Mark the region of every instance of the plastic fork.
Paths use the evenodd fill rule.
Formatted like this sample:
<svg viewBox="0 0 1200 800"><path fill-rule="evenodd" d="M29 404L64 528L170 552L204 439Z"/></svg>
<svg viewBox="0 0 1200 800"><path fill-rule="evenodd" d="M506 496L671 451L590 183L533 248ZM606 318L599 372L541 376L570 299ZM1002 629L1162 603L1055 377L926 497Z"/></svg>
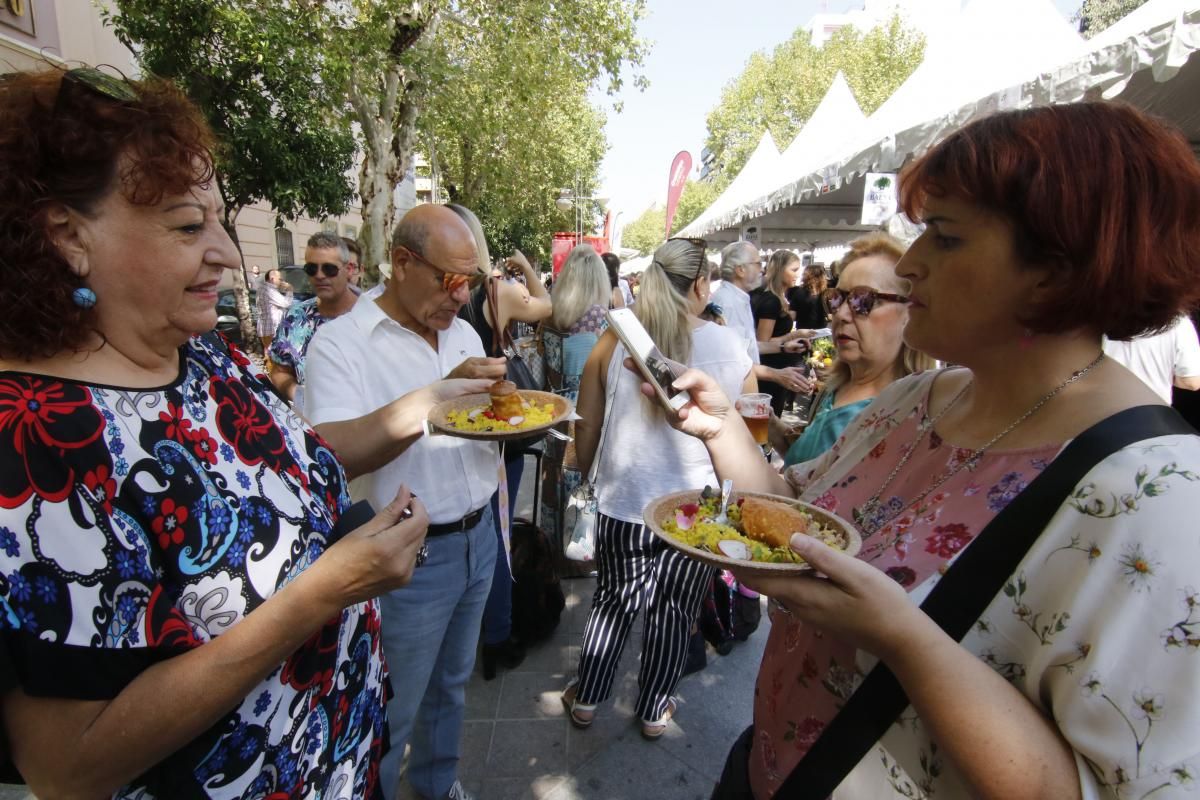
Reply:
<svg viewBox="0 0 1200 800"><path fill-rule="evenodd" d="M716 524L725 525L730 524L727 514L727 508L731 496L733 485L732 479L724 479L722 486L721 502L719 514L713 520Z"/></svg>

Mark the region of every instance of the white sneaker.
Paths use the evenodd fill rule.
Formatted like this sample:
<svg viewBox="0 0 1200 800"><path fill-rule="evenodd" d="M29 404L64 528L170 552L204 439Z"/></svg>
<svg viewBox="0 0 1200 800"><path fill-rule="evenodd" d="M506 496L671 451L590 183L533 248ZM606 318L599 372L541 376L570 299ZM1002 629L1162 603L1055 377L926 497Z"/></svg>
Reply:
<svg viewBox="0 0 1200 800"><path fill-rule="evenodd" d="M461 784L457 779L447 792L445 796L445 800L475 800L474 796L469 793Z"/></svg>

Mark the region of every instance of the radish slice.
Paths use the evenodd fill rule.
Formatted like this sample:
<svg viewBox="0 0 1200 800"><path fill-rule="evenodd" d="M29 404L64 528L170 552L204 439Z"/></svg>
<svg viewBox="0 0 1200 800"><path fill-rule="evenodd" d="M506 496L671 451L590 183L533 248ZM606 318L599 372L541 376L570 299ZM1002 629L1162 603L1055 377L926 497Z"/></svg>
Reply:
<svg viewBox="0 0 1200 800"><path fill-rule="evenodd" d="M518 426L525 421L525 416L517 415L509 418L508 423L513 426Z"/></svg>
<svg viewBox="0 0 1200 800"><path fill-rule="evenodd" d="M719 550L727 557L738 560L750 560L750 553L748 547L742 542L734 540L720 540L717 544Z"/></svg>

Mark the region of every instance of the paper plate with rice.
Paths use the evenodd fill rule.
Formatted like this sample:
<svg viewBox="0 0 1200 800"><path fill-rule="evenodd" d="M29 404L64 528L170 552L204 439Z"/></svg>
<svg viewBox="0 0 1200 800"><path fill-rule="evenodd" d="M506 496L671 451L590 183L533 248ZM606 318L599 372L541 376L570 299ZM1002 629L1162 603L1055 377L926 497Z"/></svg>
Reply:
<svg viewBox="0 0 1200 800"><path fill-rule="evenodd" d="M531 390L518 390L523 400L521 414L502 419L491 413L492 404L491 395L485 393L468 395L440 403L429 412L428 419L431 427L439 432L456 437L486 441L497 441L526 438L566 421L570 416L574 407L569 399L547 392Z"/></svg>
<svg viewBox="0 0 1200 800"><path fill-rule="evenodd" d="M755 492L733 492L727 514L729 525L715 522L720 507L720 491L710 486L704 489L673 493L654 499L644 509L643 518L647 526L666 543L689 556L720 569L735 569L744 574L776 575L808 571L810 567L785 544L793 530L815 536L831 546L853 555L861 549L861 537L852 525L836 515L799 500Z"/></svg>

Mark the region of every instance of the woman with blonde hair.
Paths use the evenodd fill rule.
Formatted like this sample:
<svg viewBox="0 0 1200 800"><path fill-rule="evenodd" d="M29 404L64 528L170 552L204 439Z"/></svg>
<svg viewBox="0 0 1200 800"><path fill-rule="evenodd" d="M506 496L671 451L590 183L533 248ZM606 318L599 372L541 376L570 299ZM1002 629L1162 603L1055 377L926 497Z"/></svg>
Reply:
<svg viewBox="0 0 1200 800"><path fill-rule="evenodd" d="M611 287L606 267L600 255L589 245L579 245L570 252L554 285L551 296L553 307L551 322L556 329L569 335L584 332L600 333L610 303Z"/></svg>
<svg viewBox="0 0 1200 800"><path fill-rule="evenodd" d="M645 739L658 739L677 708L672 696L683 671L691 627L713 571L666 546L643 523L641 512L648 500L668 492L717 483L703 444L670 428L659 405L640 395L638 378L622 367L626 352L613 332L605 332L587 360L579 395L576 439L579 467L586 474L595 459L599 459L595 483L598 507L596 546L597 587L586 626L578 673L561 696L573 725L583 729L592 723L596 708L611 692L614 674L633 622L645 606L638 698L635 709ZM743 340L732 330L700 318L709 300L709 271L702 240L670 239L658 249L645 273L634 313L664 356L707 372L731 395L754 390L753 366Z"/></svg>
<svg viewBox="0 0 1200 800"><path fill-rule="evenodd" d="M802 436L786 449L785 462L787 466L816 457L831 447L852 419L890 384L903 377L935 366L933 360L905 344L902 335L909 316L906 298L910 282L897 276L894 270L906 248L903 243L884 232L872 232L852 242L841 263L839 287L825 289L820 298L829 314L838 357L824 388L814 404L812 421Z"/></svg>
<svg viewBox="0 0 1200 800"><path fill-rule="evenodd" d="M541 329L539 347L542 353L547 389L572 400L576 399L585 362L604 329L612 291L608 272L600 255L589 245L579 245L570 252L552 289L553 315ZM550 541L561 542L566 534L564 518L570 493L581 483L582 476L577 466L574 445L550 437L546 441L542 463L542 488L538 517L540 527ZM564 432L570 432L570 425L564 425Z"/></svg>

